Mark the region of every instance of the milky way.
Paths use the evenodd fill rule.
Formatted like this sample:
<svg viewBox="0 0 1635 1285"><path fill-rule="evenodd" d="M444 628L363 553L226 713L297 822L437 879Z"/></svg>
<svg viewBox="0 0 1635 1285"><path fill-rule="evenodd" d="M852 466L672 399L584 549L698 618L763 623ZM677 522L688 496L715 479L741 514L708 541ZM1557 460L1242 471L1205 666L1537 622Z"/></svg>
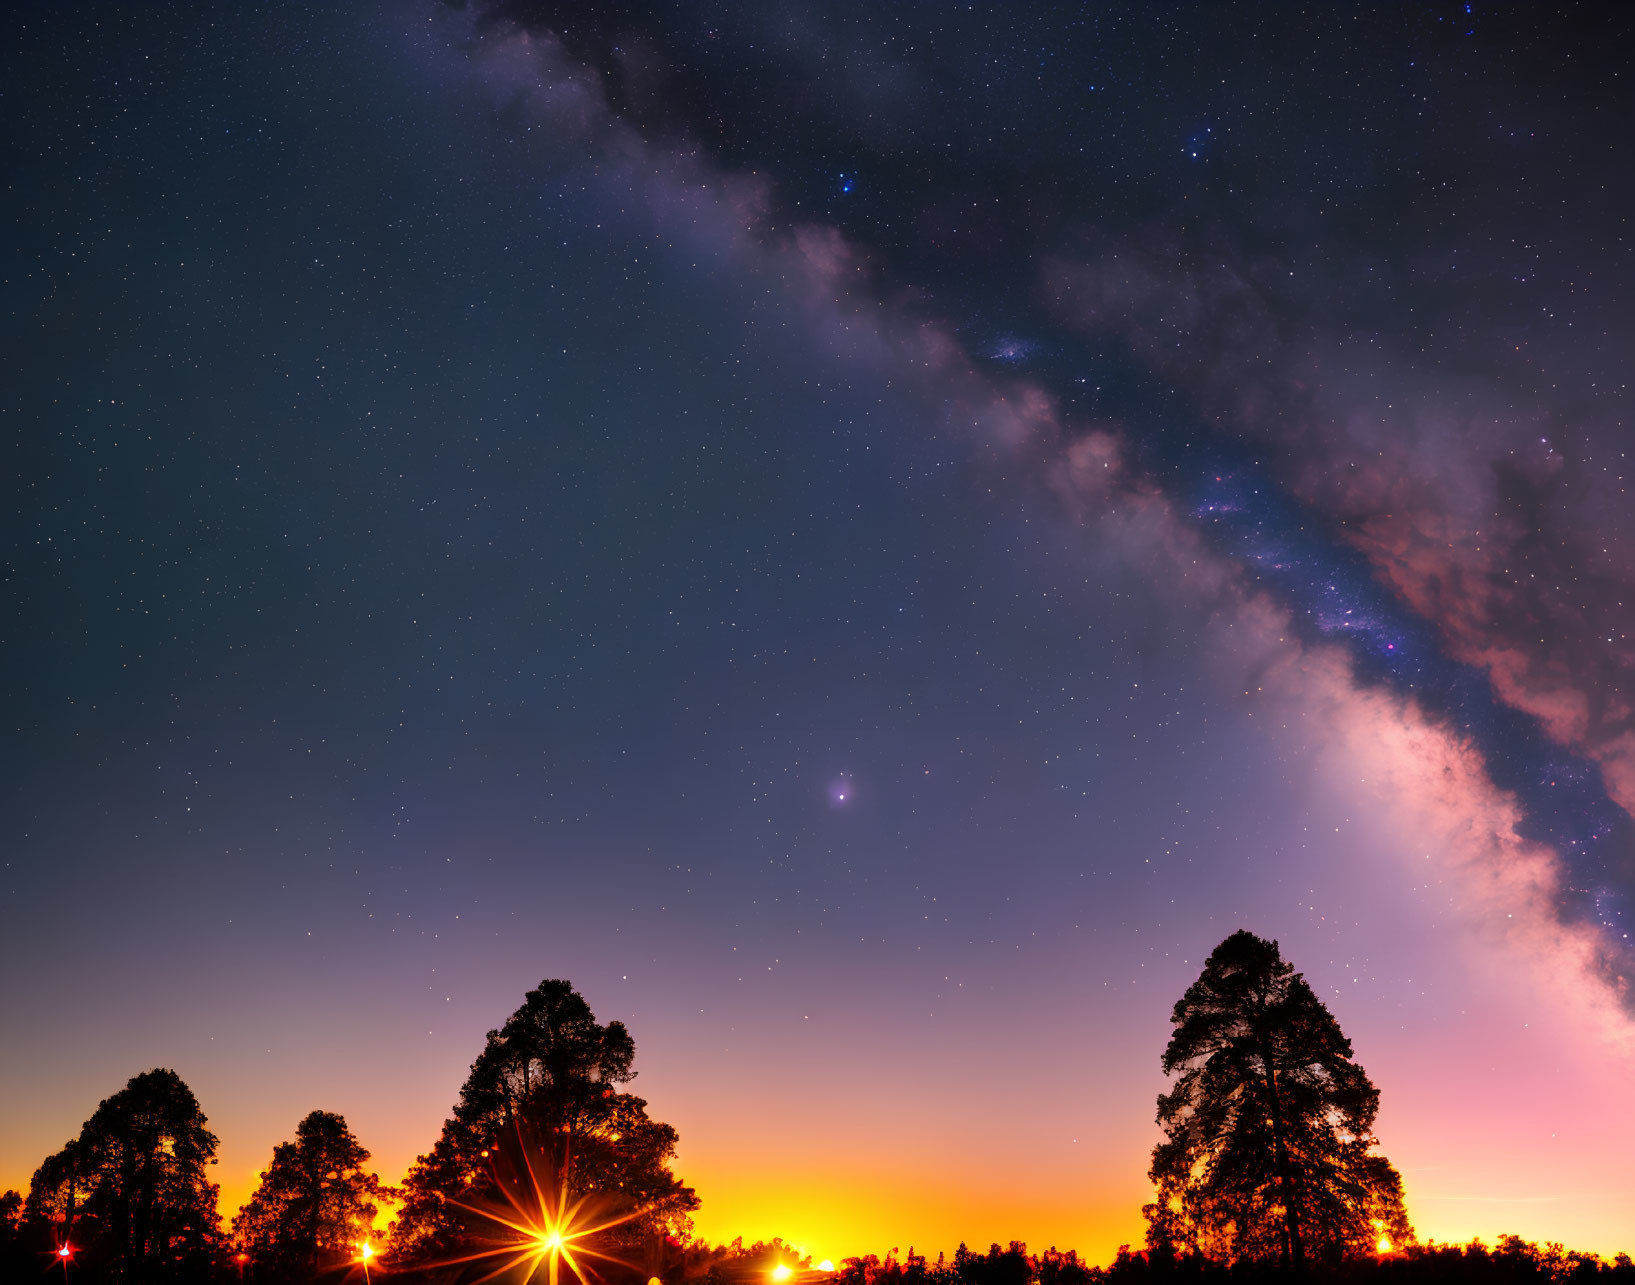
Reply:
<svg viewBox="0 0 1635 1285"><path fill-rule="evenodd" d="M1059 399L1065 424L1113 418L1131 435L1135 460L1257 584L1288 606L1306 636L1344 645L1360 678L1401 693L1477 747L1495 783L1521 801L1521 836L1548 844L1565 863L1558 912L1603 931L1605 975L1618 987L1632 974L1631 899L1635 892L1635 823L1607 787L1600 755L1629 724L1629 637L1578 638L1588 700L1613 709L1593 735L1549 726L1525 690L1498 690L1466 639L1391 583L1391 567L1356 537L1375 515L1299 493L1300 405L1280 408L1289 425L1268 441L1172 352L1217 346L1237 327L1242 297L1210 298L1187 282L1196 267L1227 258L1252 282L1237 292L1281 314L1219 363L1233 382L1251 385L1343 310L1368 339L1406 347L1432 326L1414 312L1444 313L1451 329L1477 296L1451 284L1458 250L1433 267L1436 245L1479 217L1494 230L1456 271L1492 287L1509 269L1515 286L1533 284L1540 313L1573 307L1571 276L1596 273L1564 240L1600 247L1618 239L1602 192L1609 177L1597 164L1609 128L1593 75L1558 121L1549 119L1556 66L1586 57L1581 31L1547 33L1574 44L1515 54L1528 15L1509 10L1491 32L1470 6L1299 21L1270 9L1173 16L1174 45L1152 48L1136 6L1101 6L1064 19L1057 12L909 4L878 14L785 4L755 11L505 2L486 9L477 30L498 35L511 23L552 35L599 73L611 103L649 136L701 143L725 166L770 172L776 193L772 223L822 220L861 248L877 296L905 299L961 336L968 356L1000 376L1027 376ZM1499 495L1491 525L1531 524L1512 556L1537 543L1560 550L1553 571L1589 575L1575 508L1521 515ZM1548 121L1567 213L1539 212L1539 196L1514 187L1507 161ZM1449 79L1501 58L1510 68L1480 124L1449 100ZM1122 244L1168 279L1098 294L1089 261ZM1502 638L1560 627L1553 613L1504 604L1480 630ZM1596 584L1571 615L1618 618L1625 583ZM1559 428L1583 399L1551 385L1543 418ZM1339 252L1382 279L1340 286ZM1352 464L1338 449L1315 467L1341 486ZM1203 60L1225 73L1216 85L1187 82ZM1623 496L1622 471L1587 483ZM1544 288L1529 274L1545 252L1554 260ZM1581 318L1600 327L1622 324L1601 306ZM1334 120L1295 119L1295 98ZM1589 444L1606 414L1572 427ZM1628 33L1607 17L1609 42Z"/></svg>

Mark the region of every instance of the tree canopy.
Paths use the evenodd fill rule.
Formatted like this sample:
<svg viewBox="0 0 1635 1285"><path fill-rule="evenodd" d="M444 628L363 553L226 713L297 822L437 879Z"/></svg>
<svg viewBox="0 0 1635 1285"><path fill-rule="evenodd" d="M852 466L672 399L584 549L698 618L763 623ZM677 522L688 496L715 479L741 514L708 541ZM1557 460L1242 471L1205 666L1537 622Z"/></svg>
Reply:
<svg viewBox="0 0 1635 1285"><path fill-rule="evenodd" d="M498 1030L490 1031L434 1148L418 1160L405 1180L403 1206L393 1232L395 1252L420 1261L466 1250L480 1231L473 1209L508 1207L528 1181L617 1204L632 1219L614 1236L685 1230L697 1196L669 1172L678 1136L672 1126L650 1119L643 1100L618 1088L633 1079L634 1043L622 1023L598 1024L585 1000L564 980L547 980L525 996L523 1004Z"/></svg>
<svg viewBox="0 0 1635 1285"><path fill-rule="evenodd" d="M221 1245L216 1186L208 1181L205 1169L215 1162L216 1141L192 1092L173 1070L157 1069L133 1077L125 1088L102 1102L73 1141L41 1164L34 1175L25 1212L27 1222L54 1227L58 1242L76 1244L83 1260L115 1280L178 1280L207 1273Z"/></svg>
<svg viewBox="0 0 1635 1285"><path fill-rule="evenodd" d="M1150 1245L1232 1261L1275 1261L1301 1270L1311 1260L1333 1262L1373 1252L1383 1240L1398 1248L1412 1240L1396 1169L1372 1150L1379 1093L1352 1057L1352 1045L1302 976L1281 958L1277 944L1241 930L1220 943L1172 1013L1173 1034L1161 1060L1166 1074L1179 1076L1170 1092L1159 1097L1157 1118L1167 1137L1154 1150L1150 1176L1158 1191L1147 1208Z"/></svg>
<svg viewBox="0 0 1635 1285"><path fill-rule="evenodd" d="M354 1258L358 1244L368 1237L380 1200L393 1195L366 1166L370 1156L351 1132L343 1116L315 1110L298 1124L294 1141L278 1144L254 1194L234 1220L234 1234L256 1265L258 1280L311 1280L321 1269Z"/></svg>

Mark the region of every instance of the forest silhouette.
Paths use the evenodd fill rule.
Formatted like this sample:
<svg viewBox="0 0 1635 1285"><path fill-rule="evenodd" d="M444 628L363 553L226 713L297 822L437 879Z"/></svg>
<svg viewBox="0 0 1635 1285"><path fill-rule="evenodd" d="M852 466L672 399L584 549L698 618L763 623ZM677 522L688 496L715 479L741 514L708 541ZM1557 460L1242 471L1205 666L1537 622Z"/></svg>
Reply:
<svg viewBox="0 0 1635 1285"><path fill-rule="evenodd" d="M171 1069L141 1072L97 1107L76 1137L37 1167L28 1194L0 1194L0 1278L131 1285L372 1281L377 1276L430 1285L528 1281L620 1285L1065 1285L1318 1280L1438 1285L1635 1285L1635 1264L1502 1236L1495 1246L1420 1244L1405 1209L1401 1181L1372 1134L1380 1097L1334 1018L1272 942L1241 930L1220 943L1174 1008L1162 1065L1173 1084L1158 1099L1146 1246L1122 1249L1107 1267L1084 1263L1073 1250L1032 1253L1020 1241L930 1258L911 1249L817 1264L783 1241L707 1245L691 1234L698 1195L671 1171L678 1135L622 1087L633 1079L634 1042L621 1022L601 1023L567 980L544 980L499 1028L489 1031L438 1137L394 1190L369 1169L370 1155L340 1115L314 1109L274 1151L250 1200L224 1228L209 1173L218 1143L195 1096ZM384 1201L398 1202L396 1219L382 1233L376 1215Z"/></svg>

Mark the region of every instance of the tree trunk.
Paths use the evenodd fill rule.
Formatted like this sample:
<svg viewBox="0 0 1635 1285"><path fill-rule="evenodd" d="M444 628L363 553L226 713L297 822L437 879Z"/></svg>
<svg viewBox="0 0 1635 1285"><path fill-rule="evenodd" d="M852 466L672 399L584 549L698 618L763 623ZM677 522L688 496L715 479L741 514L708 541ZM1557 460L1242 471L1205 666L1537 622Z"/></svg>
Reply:
<svg viewBox="0 0 1635 1285"><path fill-rule="evenodd" d="M1305 1265L1297 1204L1298 1192L1288 1157L1280 1099L1277 1088L1275 1068L1262 1040L1261 1050L1272 1120L1275 1158L1284 1205L1286 1251L1293 1269L1298 1274L1303 1274Z"/></svg>

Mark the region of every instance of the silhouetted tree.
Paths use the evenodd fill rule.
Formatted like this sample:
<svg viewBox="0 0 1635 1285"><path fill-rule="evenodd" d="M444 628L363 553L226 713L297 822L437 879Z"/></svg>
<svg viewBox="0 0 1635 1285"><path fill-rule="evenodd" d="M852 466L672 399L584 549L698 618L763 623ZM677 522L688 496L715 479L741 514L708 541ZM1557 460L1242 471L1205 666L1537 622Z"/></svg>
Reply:
<svg viewBox="0 0 1635 1285"><path fill-rule="evenodd" d="M961 1243L955 1253L953 1264L956 1277L969 1285L1028 1285L1035 1272L1024 1243L1013 1241L1003 1250L997 1242L991 1244L987 1255L979 1255Z"/></svg>
<svg viewBox="0 0 1635 1285"><path fill-rule="evenodd" d="M1053 1246L1035 1259L1034 1279L1041 1285L1087 1285L1092 1278L1093 1270L1089 1265L1081 1261L1075 1250L1059 1251Z"/></svg>
<svg viewBox="0 0 1635 1285"><path fill-rule="evenodd" d="M59 1240L72 1225L88 1191L87 1182L79 1176L90 1168L82 1154L84 1149L77 1138L43 1161L33 1174L23 1213L24 1225L41 1230L55 1229Z"/></svg>
<svg viewBox="0 0 1635 1285"><path fill-rule="evenodd" d="M321 1270L354 1257L358 1246L369 1234L379 1200L393 1195L366 1167L370 1156L354 1136L341 1115L315 1110L298 1124L295 1141L278 1144L255 1192L233 1222L234 1233L255 1264L257 1280L310 1280Z"/></svg>
<svg viewBox="0 0 1635 1285"><path fill-rule="evenodd" d="M1308 984L1280 956L1277 945L1240 930L1218 945L1171 1015L1174 1032L1162 1058L1165 1074L1180 1075L1172 1090L1158 1099L1158 1121L1167 1136L1154 1150L1150 1176L1158 1190L1147 1210L1150 1245L1235 1261L1277 1261L1301 1271L1309 1259L1331 1262L1373 1252L1382 1235L1399 1247L1413 1239L1402 1203L1400 1178L1389 1162L1371 1151L1379 1095L1361 1067L1352 1062L1352 1046Z"/></svg>
<svg viewBox="0 0 1635 1285"><path fill-rule="evenodd" d="M757 1241L747 1247L739 1236L728 1244L691 1251L689 1269L679 1279L696 1281L704 1285L766 1285L774 1269L781 1265L800 1275L811 1267L810 1256L776 1236L771 1241Z"/></svg>
<svg viewBox="0 0 1635 1285"><path fill-rule="evenodd" d="M526 995L523 1005L497 1030L490 1032L434 1149L418 1159L404 1183L404 1203L392 1235L395 1253L422 1261L455 1253L475 1235L469 1207L500 1206L509 1185L513 1195L529 1181L543 1179L551 1189L567 1186L576 1196L593 1194L641 1215L609 1237L630 1244L641 1236L685 1231L698 1199L668 1170L678 1138L673 1127L649 1118L644 1100L617 1089L633 1078L634 1043L621 1022L598 1024L585 1000L566 981L548 980Z"/></svg>
<svg viewBox="0 0 1635 1285"><path fill-rule="evenodd" d="M0 1279L21 1280L30 1264L23 1234L24 1201L21 1194L12 1188L0 1193Z"/></svg>
<svg viewBox="0 0 1635 1285"><path fill-rule="evenodd" d="M74 1141L42 1163L34 1176L25 1210L28 1222L55 1230L57 1242L68 1241L79 1247L79 1260L115 1281L181 1280L206 1275L221 1245L215 1186L206 1179L205 1166L215 1163L216 1140L194 1096L174 1071L158 1069L134 1077L125 1088L102 1102Z"/></svg>

